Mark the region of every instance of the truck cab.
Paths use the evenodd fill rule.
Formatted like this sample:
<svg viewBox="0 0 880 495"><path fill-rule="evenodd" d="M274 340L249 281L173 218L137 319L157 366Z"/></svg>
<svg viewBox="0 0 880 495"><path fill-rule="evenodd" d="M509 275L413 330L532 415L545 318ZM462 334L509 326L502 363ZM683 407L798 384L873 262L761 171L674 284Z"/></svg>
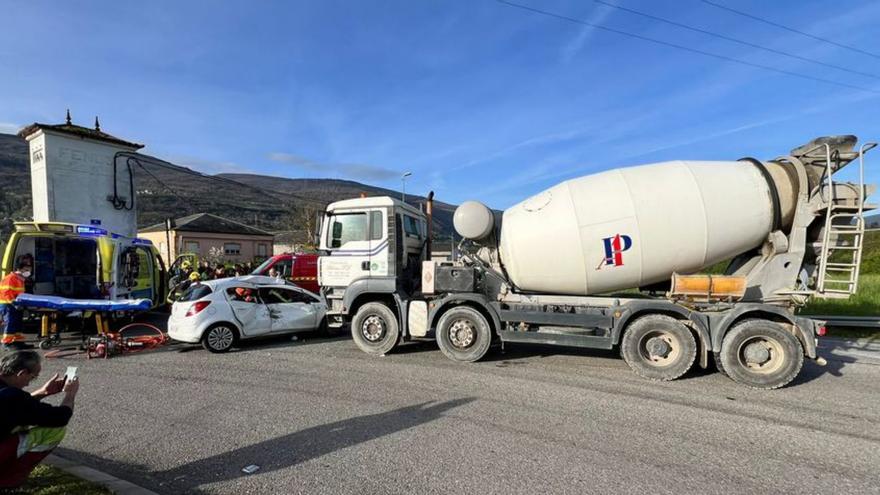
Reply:
<svg viewBox="0 0 880 495"><path fill-rule="evenodd" d="M422 261L426 260L426 250L428 231L426 215L414 207L394 198L385 196L344 200L328 205L322 225L320 244L321 255L318 264L318 281L328 305L328 325L338 327L347 322L366 304L381 305L384 318L375 318L367 333L378 340L385 340L378 337L391 328L399 328L398 322L405 316L405 300L420 288Z"/></svg>
<svg viewBox="0 0 880 495"><path fill-rule="evenodd" d="M27 282L28 292L39 295L48 295L79 299L150 299L155 306L164 302L165 286L165 270L157 250L149 240L121 236L95 226L53 222L21 222L15 224L15 228L6 245L2 260L2 272L4 276L13 271L20 260L29 259L33 262L33 275Z"/></svg>

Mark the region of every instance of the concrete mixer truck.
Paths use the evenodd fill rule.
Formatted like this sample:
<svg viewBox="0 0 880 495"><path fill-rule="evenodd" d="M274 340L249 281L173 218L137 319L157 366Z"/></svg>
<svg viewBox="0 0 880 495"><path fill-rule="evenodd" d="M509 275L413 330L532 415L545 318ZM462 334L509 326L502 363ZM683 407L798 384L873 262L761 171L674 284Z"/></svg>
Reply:
<svg viewBox="0 0 880 495"><path fill-rule="evenodd" d="M447 358L464 362L478 361L494 344L519 343L617 349L634 372L651 380L671 380L682 376L696 363L705 368L713 361L720 371L735 381L754 388L772 389L784 386L797 376L806 357L825 363L816 353L817 337L825 333L821 323L795 314L810 298L846 298L857 290L864 226L863 212L873 207L864 202L874 189L864 184L864 156L874 143L857 146L854 135L819 138L773 160L677 161L617 169L565 181L505 210L501 219L480 202L466 201L454 213L454 227L462 239L456 261L431 261L431 195L423 211L390 197L357 198L329 204L322 228L318 279L328 304L329 325L350 324L353 341L366 353L382 355L406 340L434 339ZM851 162L858 163L858 182L840 182L835 175ZM703 268L726 263L724 275L700 274Z"/></svg>

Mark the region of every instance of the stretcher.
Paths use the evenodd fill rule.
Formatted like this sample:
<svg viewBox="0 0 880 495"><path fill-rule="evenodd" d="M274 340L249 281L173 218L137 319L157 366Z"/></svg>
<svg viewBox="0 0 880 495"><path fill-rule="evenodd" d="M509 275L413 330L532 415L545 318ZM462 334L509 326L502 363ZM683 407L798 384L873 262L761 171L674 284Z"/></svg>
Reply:
<svg viewBox="0 0 880 495"><path fill-rule="evenodd" d="M17 308L33 311L53 311L68 312L79 311L112 312L146 311L151 308L153 302L149 299L130 299L112 300L84 299L74 299L57 296L26 294L19 295L13 303Z"/></svg>
<svg viewBox="0 0 880 495"><path fill-rule="evenodd" d="M99 354L103 357L108 357L117 340L126 345L118 348L137 346L143 347L146 342L139 342L144 339L122 339L120 332L131 325L125 327L118 332L111 332L109 326L110 314L148 311L152 306L151 299L128 299L112 300L90 299L76 299L57 296L39 295L25 293L18 296L13 303L17 308L40 314L41 323L40 348L46 350L61 343L58 322L61 315L78 317L81 325L88 318L94 318L99 337L86 339L84 334L84 345L90 358L94 354ZM164 332L150 325L144 325L156 331L161 342L156 342L156 337L149 337L147 342L151 347L165 342Z"/></svg>

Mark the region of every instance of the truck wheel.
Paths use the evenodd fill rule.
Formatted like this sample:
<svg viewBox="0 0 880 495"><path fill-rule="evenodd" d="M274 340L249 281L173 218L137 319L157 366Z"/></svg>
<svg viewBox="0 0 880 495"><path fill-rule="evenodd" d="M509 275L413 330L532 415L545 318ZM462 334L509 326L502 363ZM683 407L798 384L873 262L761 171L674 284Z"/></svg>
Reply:
<svg viewBox="0 0 880 495"><path fill-rule="evenodd" d="M439 320L436 331L436 338L441 351L451 360L463 362L474 362L484 357L490 346L492 339L492 331L485 317L474 308L466 306L460 306L449 310Z"/></svg>
<svg viewBox="0 0 880 495"><path fill-rule="evenodd" d="M721 353L719 352L712 352L714 363L718 372L725 376L728 376L726 371L724 370L723 365L721 361Z"/></svg>
<svg viewBox="0 0 880 495"><path fill-rule="evenodd" d="M738 383L759 389L776 389L787 384L797 376L803 364L804 354L799 340L777 323L769 320L751 319L737 324L726 334L722 342L721 361L724 370L729 377Z"/></svg>
<svg viewBox="0 0 880 495"><path fill-rule="evenodd" d="M678 320L666 315L647 315L639 318L628 327L621 342L621 353L623 358L634 372L640 376L653 380L664 381L674 380L685 374L694 363L697 352L696 342L690 330Z"/></svg>
<svg viewBox="0 0 880 495"><path fill-rule="evenodd" d="M361 350L369 354L378 355L386 354L396 347L399 341L400 334L397 319L393 311L382 303L374 302L365 304L359 308L351 324L351 330L354 341Z"/></svg>

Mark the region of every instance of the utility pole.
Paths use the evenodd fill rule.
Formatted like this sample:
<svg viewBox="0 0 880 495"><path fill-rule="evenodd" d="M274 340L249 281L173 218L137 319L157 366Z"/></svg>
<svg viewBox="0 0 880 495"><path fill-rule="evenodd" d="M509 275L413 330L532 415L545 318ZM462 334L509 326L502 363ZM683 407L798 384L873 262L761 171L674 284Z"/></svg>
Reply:
<svg viewBox="0 0 880 495"><path fill-rule="evenodd" d="M176 225L174 219L169 217L165 219L166 246L167 260L169 268L173 262L171 255L170 232Z"/></svg>
<svg viewBox="0 0 880 495"><path fill-rule="evenodd" d="M412 172L406 172L401 176L402 184L402 200L405 204L406 201L405 188L406 183L406 179L412 175Z"/></svg>

